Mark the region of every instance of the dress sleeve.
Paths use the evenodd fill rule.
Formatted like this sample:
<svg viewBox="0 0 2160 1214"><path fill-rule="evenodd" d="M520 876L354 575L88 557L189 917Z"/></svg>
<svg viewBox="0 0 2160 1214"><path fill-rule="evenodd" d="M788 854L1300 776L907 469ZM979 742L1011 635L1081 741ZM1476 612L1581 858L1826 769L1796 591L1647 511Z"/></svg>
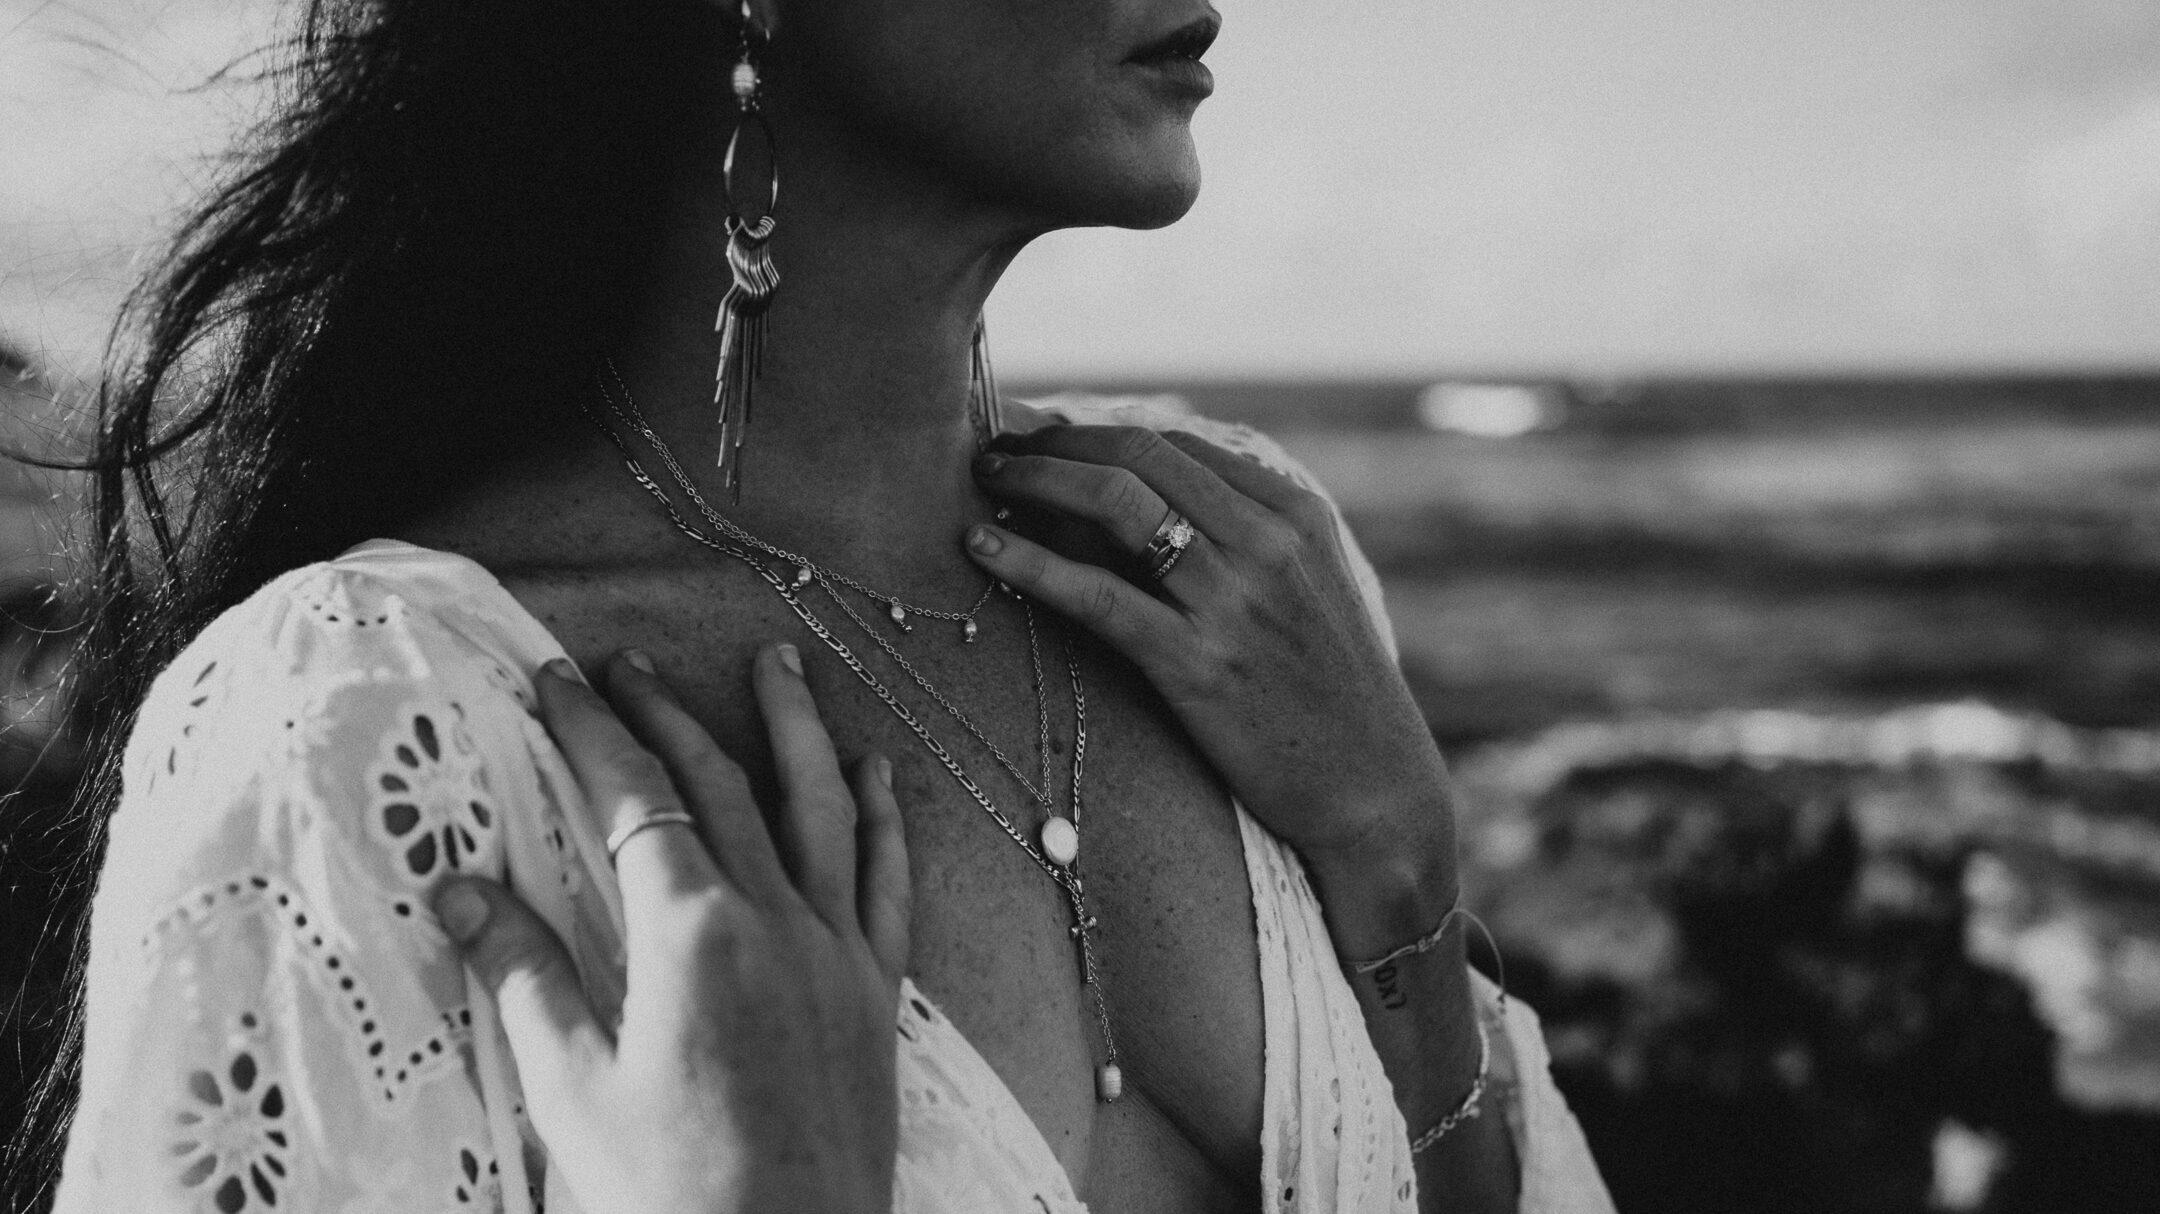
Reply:
<svg viewBox="0 0 2160 1214"><path fill-rule="evenodd" d="M481 996L428 907L431 887L453 871L508 878L572 944L590 985L614 956L604 919L578 910L581 876L560 762L531 713L526 671L386 583L332 565L297 570L218 619L154 683L126 749L122 795L93 906L82 1097L67 1149L57 1214L125 1209L150 1214L535 1209L536 1192L504 1193L506 1178L545 1174Z"/></svg>

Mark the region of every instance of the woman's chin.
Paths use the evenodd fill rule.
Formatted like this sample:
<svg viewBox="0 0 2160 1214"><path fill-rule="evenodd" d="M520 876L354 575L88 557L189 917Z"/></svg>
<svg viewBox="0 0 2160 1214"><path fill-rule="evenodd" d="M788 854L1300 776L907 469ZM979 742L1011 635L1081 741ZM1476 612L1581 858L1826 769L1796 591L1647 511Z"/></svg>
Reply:
<svg viewBox="0 0 2160 1214"><path fill-rule="evenodd" d="M1141 230L1156 229L1174 223L1191 210L1198 197L1203 175L1189 135L1181 133L1171 146L1146 149L1126 158L1119 164L1088 173L1073 191L1087 213L1084 224Z"/></svg>

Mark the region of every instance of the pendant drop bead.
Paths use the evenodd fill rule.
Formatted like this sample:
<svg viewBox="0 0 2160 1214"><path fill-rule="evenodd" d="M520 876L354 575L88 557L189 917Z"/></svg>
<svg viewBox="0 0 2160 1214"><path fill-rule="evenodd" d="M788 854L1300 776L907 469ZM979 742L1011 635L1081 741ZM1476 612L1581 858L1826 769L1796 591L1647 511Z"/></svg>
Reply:
<svg viewBox="0 0 2160 1214"><path fill-rule="evenodd" d="M1052 816L1044 824L1040 832L1040 840L1046 857L1061 867L1070 866L1077 857L1079 838L1077 829L1071 821L1062 816Z"/></svg>
<svg viewBox="0 0 2160 1214"><path fill-rule="evenodd" d="M964 643L972 643L976 641L979 630L974 619L970 618L963 621L962 633Z"/></svg>
<svg viewBox="0 0 2160 1214"><path fill-rule="evenodd" d="M890 603L890 617L895 624L899 625L903 632L913 632L913 626L908 622L906 610L899 601L895 600Z"/></svg>
<svg viewBox="0 0 2160 1214"><path fill-rule="evenodd" d="M754 66L745 60L734 65L731 77L731 88L734 96L740 100L746 100L755 95L759 82L758 75Z"/></svg>
<svg viewBox="0 0 2160 1214"><path fill-rule="evenodd" d="M1122 1075L1121 1068L1112 1062L1099 1068L1097 1077L1099 1099L1104 1103L1115 1103L1122 1094Z"/></svg>
<svg viewBox="0 0 2160 1214"><path fill-rule="evenodd" d="M806 566L798 566L793 583L797 589L802 589L809 585L813 577L812 570Z"/></svg>

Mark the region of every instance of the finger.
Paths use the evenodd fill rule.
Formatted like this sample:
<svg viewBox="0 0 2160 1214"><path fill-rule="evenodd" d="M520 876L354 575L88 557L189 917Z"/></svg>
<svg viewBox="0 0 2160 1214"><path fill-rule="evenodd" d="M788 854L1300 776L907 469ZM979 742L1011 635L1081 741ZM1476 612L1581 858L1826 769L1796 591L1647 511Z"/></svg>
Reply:
<svg viewBox="0 0 2160 1214"><path fill-rule="evenodd" d="M1190 629L1179 611L1105 569L1072 561L1005 529L985 524L969 529L968 552L988 573L1087 627L1146 670Z"/></svg>
<svg viewBox="0 0 2160 1214"><path fill-rule="evenodd" d="M857 808L858 903L861 928L884 974L895 983L904 975L909 957L912 894L903 823L892 786L892 763L882 756L870 756L858 764L854 783Z"/></svg>
<svg viewBox="0 0 2160 1214"><path fill-rule="evenodd" d="M458 876L445 880L433 897L434 910L462 957L496 1003L535 1124L547 1130L563 1115L581 1106L587 1077L613 1054L613 1044L586 997L568 953L550 928L516 896L493 881Z"/></svg>
<svg viewBox="0 0 2160 1214"><path fill-rule="evenodd" d="M1162 432L1164 440L1207 468L1235 490L1277 512L1287 511L1315 494L1291 477L1268 466L1257 457L1233 452L1191 432L1171 430Z"/></svg>
<svg viewBox="0 0 2160 1214"><path fill-rule="evenodd" d="M1136 551L1148 541L1169 507L1188 517L1201 531L1234 542L1259 521L1255 503L1156 431L1138 427L1061 426L1016 437L977 462L985 485L997 492L1059 494L1059 499L1033 499L1097 520Z"/></svg>
<svg viewBox="0 0 2160 1214"><path fill-rule="evenodd" d="M603 836L612 837L617 829L652 814L683 810L684 804L662 762L641 745L596 692L562 672L575 670L561 659L544 667L535 681L543 721L571 767L589 808L597 815ZM633 945L644 933L665 923L679 899L711 888L721 875L696 831L678 823L647 827L627 837L612 859L622 888L627 933Z"/></svg>
<svg viewBox="0 0 2160 1214"><path fill-rule="evenodd" d="M782 861L806 900L835 929L855 923L855 851L856 805L842 774L830 739L802 671L800 655L793 645L781 644L761 649L753 668L753 685L769 734L784 798L774 829Z"/></svg>
<svg viewBox="0 0 2160 1214"><path fill-rule="evenodd" d="M634 736L658 758L675 790L688 803L717 867L755 901L766 901L786 879L769 831L741 768L682 706L664 679L651 668L651 659L639 650L623 650L607 666L607 683L613 705Z"/></svg>

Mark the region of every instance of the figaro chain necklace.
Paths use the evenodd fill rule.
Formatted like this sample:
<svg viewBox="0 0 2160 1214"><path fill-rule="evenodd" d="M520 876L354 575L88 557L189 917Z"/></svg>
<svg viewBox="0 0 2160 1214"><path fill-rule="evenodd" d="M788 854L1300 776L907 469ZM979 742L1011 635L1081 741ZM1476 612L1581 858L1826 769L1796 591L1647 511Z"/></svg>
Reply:
<svg viewBox="0 0 2160 1214"><path fill-rule="evenodd" d="M1122 1095L1122 1070L1091 941L1099 922L1088 910L1084 884L1077 867L1087 733L1085 693L1070 633L1062 644L1074 699L1075 732L1071 779L1070 819L1056 814L1049 784L1049 730L1032 606L1017 594L1027 624L1036 683L1042 768L1039 783L1029 781L1003 751L844 600L822 570L756 538L712 509L623 389L621 404L609 395L610 408L619 422L652 447L671 477L719 537L697 527L684 517L671 496L649 475L620 434L596 415L592 418L621 453L631 477L655 499L677 530L705 547L741 561L771 587L805 625L896 715L991 819L1066 895L1072 915L1080 978L1092 1005L1104 1045L1104 1060L1095 1074L1098 1099L1109 1104ZM1022 832L908 707L876 677L848 645L808 608L799 592L815 579L845 614L993 755L1047 813L1038 846ZM782 576L760 554L788 562L798 569L794 577ZM865 589L866 597L897 604L898 600ZM969 617L984 604L980 601L967 612Z"/></svg>

